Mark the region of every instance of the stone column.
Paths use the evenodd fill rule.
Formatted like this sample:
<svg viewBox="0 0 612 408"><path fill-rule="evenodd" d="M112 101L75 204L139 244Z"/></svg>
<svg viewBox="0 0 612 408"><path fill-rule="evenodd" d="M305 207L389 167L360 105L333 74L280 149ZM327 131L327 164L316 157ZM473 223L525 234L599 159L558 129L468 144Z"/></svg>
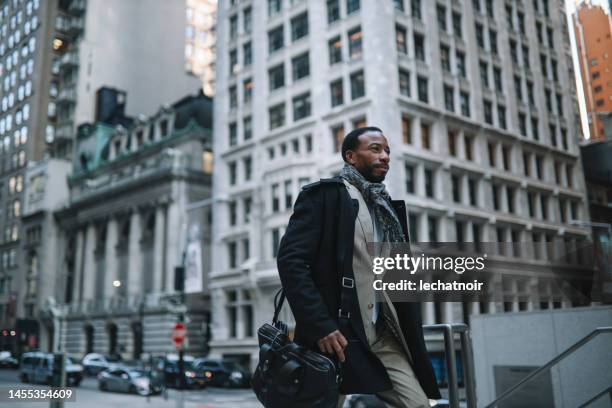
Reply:
<svg viewBox="0 0 612 408"><path fill-rule="evenodd" d="M165 210L164 206L160 205L155 208L155 224L153 253L153 291L154 293L162 291L163 285L164 266L163 263L164 259L163 252L165 250L164 245L164 238L165 231L164 227L165 219Z"/></svg>
<svg viewBox="0 0 612 408"><path fill-rule="evenodd" d="M182 236L184 226L182 226L179 205L175 202L168 205L167 215L167 228L166 261L166 290L173 291L174 287L174 268L181 263L181 245L183 241Z"/></svg>
<svg viewBox="0 0 612 408"><path fill-rule="evenodd" d="M83 229L78 229L76 233L75 260L74 269L74 273L75 279L73 288L74 296L72 297L73 301L77 301L80 302L83 298L82 294L83 294L82 286L83 278L83 269L84 235L85 237Z"/></svg>
<svg viewBox="0 0 612 408"><path fill-rule="evenodd" d="M130 231L128 249L128 272L126 294L131 295L142 293L142 254L140 242L142 237L141 216L137 210L134 210L130 216Z"/></svg>
<svg viewBox="0 0 612 408"><path fill-rule="evenodd" d="M104 297L112 297L115 293L115 289L112 282L118 279L118 266L116 250L118 235L118 223L116 217L111 217L108 222L107 229L107 237L105 251L105 262L106 270L104 286Z"/></svg>
<svg viewBox="0 0 612 408"><path fill-rule="evenodd" d="M95 246L95 226L91 223L86 226L86 236L84 256L83 283L83 299L88 300L94 300L95 273L96 273L94 254Z"/></svg>

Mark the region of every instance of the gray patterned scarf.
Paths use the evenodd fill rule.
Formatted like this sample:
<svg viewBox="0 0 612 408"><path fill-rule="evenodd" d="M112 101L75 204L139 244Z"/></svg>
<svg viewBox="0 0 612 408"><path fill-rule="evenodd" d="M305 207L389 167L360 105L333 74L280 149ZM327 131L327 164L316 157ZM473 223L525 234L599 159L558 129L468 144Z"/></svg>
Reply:
<svg viewBox="0 0 612 408"><path fill-rule="evenodd" d="M340 174L340 176L344 179L357 188L361 193L366 203L373 211L377 221L384 233L382 242L405 242L405 240L400 222L394 210L391 205L391 199L385 188L385 185L381 183L374 183L367 181L359 171L346 162Z"/></svg>

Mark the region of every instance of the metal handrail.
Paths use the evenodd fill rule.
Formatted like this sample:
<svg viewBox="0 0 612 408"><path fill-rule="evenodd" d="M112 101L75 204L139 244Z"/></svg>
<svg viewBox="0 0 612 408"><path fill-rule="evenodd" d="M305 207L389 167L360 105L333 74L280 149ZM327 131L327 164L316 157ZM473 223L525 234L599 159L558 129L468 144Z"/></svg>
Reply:
<svg viewBox="0 0 612 408"><path fill-rule="evenodd" d="M598 399L604 395L604 394L609 393L610 395L611 401L612 399L612 386L610 386L599 393L584 403L577 407L580 408L585 408Z"/></svg>
<svg viewBox="0 0 612 408"><path fill-rule="evenodd" d="M499 403L501 401L505 399L525 383L565 358L593 338L602 333L612 333L612 326L608 327L601 327L597 328L561 353L544 365L535 370L512 387L507 390L492 402L485 406L485 408L489 408L496 407Z"/></svg>
<svg viewBox="0 0 612 408"><path fill-rule="evenodd" d="M465 323L456 323L454 324L436 324L423 326L423 331L442 331L444 336L445 353L448 375L449 401L450 408L459 408L459 401L458 382L456 370L456 363L454 337L455 332L460 334L461 347L463 354L463 369L465 380L466 396L468 408L476 408L475 381L472 350L469 328Z"/></svg>

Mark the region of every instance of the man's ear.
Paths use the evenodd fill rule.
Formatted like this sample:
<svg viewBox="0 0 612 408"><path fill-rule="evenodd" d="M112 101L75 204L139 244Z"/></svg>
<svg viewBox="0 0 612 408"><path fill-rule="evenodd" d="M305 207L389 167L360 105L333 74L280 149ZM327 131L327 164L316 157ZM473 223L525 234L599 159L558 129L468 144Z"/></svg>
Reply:
<svg viewBox="0 0 612 408"><path fill-rule="evenodd" d="M355 152L351 150L347 150L345 154L346 160L349 164L353 165L356 163L355 156Z"/></svg>

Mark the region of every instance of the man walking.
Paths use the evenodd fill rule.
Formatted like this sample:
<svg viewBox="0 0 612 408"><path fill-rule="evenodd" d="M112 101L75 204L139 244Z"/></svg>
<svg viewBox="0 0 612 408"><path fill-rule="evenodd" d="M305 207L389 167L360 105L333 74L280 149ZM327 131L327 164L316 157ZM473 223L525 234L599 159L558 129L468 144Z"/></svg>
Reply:
<svg viewBox="0 0 612 408"><path fill-rule="evenodd" d="M406 209L404 202L391 200L382 182L389 170L390 152L387 140L380 129L375 127L353 129L345 138L342 147L342 154L345 164L339 177L324 179L303 187L294 207L294 211L278 250L277 261L282 286L296 320L295 341L304 346L335 356L341 362L343 378L340 389L342 394L362 393L375 394L390 407L397 408L429 407L429 399L441 398L423 338L420 303L378 302L373 287L372 259L365 246L369 242L408 242Z"/></svg>

